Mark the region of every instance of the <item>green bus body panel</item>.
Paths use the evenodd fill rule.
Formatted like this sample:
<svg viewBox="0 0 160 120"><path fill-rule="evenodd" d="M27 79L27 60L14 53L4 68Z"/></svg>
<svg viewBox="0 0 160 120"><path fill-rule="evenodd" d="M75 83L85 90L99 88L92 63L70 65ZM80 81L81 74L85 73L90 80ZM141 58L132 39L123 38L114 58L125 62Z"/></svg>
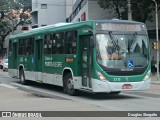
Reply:
<svg viewBox="0 0 160 120"><path fill-rule="evenodd" d="M8 55L8 68L13 68L13 67L12 54L12 52L9 52Z"/></svg>
<svg viewBox="0 0 160 120"><path fill-rule="evenodd" d="M85 21L87 22L83 22L56 27L49 26L45 28L41 28L24 33L13 36L9 39L12 41L12 47L13 45L12 51L8 53L9 63L9 69L18 69L18 68L20 64L24 65L25 69L25 71L35 71L53 74L61 75L64 73L62 73L65 68L71 68L74 76L78 76L81 77L82 75L82 57L81 59L82 51L82 47L81 49L82 43L80 39L80 36L87 35L91 35L91 33L87 31L90 29L94 32L95 32L94 23L96 21ZM77 54L73 55L74 54L62 54L48 55L44 54L44 35L50 33L55 33L63 31L69 31L71 30L77 30L77 37L78 35L77 42ZM96 70L102 72L105 77L106 77L108 81L112 82L135 82L142 81L147 73L151 68L151 64L149 62L149 65L147 69L142 75L126 76L113 76L109 75L97 64L96 57L96 48L92 48L92 66L88 66L91 67L91 74L92 78L99 79L98 74L97 76ZM14 51L14 45L18 47L18 43L18 39L24 37L29 37L27 36L33 37L35 38L34 45L34 54L32 55L18 55L18 49ZM40 41L38 40L42 40L42 58L41 63L36 63L37 61L36 55L38 51L37 52L36 45L36 41ZM66 62L66 58L70 58L74 60L71 62ZM12 57L15 55L15 51L16 51L17 51L17 60ZM119 80L115 81L114 81L115 79L116 78Z"/></svg>
<svg viewBox="0 0 160 120"><path fill-rule="evenodd" d="M58 55L45 55L43 61L44 59L43 66L43 72L54 74L57 74L62 75L63 69L68 67L71 68L72 68L74 75L75 76L76 76L78 71L77 70L77 66L76 68L77 64L76 59L74 59L74 55L60 55L56 54ZM73 58L73 62L68 62L67 64L66 59L67 58Z"/></svg>
<svg viewBox="0 0 160 120"><path fill-rule="evenodd" d="M24 65L25 69L25 71L34 71L35 65L34 67L34 63L32 63L32 61L33 55L29 55L23 56L24 55L19 55L18 58L18 64L21 65L19 64Z"/></svg>
<svg viewBox="0 0 160 120"><path fill-rule="evenodd" d="M74 55L66 55L61 54L53 55L45 55L42 49L42 58L41 65L40 63L37 67L36 62L36 57L37 51L35 47L36 47L36 41L39 40L43 40L42 43L43 45L44 39L44 34L51 33L55 33L59 31L59 32L63 30L64 31L68 31L68 29L72 28L73 30L77 29L78 31L78 35L84 34L88 34L87 30L90 29L92 29L93 23L93 21L87 21L89 22L84 22L80 23L65 25L67 26L53 27L47 27L46 29L42 29L34 30L28 32L15 35L10 37L10 39L13 43L16 42L18 46L18 39L21 38L30 37L34 37L35 41L34 42L34 48L35 50L33 55L18 55L18 47L17 50L17 59L13 61L14 60L12 60L15 52L13 51L8 54L9 60L9 68L12 69L18 69L19 65L23 65L25 67L25 71L36 71L50 73L54 74L54 73L63 75L62 74L63 69L67 67L72 69L74 76L81 75L81 70L77 70L81 65L78 64L78 60L80 56L78 54L75 58ZM73 61L73 62L66 63L65 61L67 57L75 59ZM58 62L62 62L62 67L52 66L55 64L60 63ZM45 60L45 57L49 57L54 58L51 60ZM79 39L77 39L77 44L80 44ZM77 51L81 51L81 48L77 48ZM49 65L46 64L51 64ZM80 29L81 28L83 29ZM42 70L39 70L40 69Z"/></svg>

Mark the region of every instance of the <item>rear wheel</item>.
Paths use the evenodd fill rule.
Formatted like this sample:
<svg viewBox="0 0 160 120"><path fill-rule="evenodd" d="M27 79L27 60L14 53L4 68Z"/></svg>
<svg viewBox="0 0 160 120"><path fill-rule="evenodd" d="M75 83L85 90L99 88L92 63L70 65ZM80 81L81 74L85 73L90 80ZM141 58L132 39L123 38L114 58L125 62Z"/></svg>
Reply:
<svg viewBox="0 0 160 120"><path fill-rule="evenodd" d="M23 70L20 70L20 80L21 84L25 85L26 83L27 85L27 80L26 82L24 72Z"/></svg>
<svg viewBox="0 0 160 120"><path fill-rule="evenodd" d="M74 85L73 78L71 74L72 73L70 73L66 75L65 84L65 89L67 94L68 92L68 94L73 96L76 95L76 90L74 89Z"/></svg>

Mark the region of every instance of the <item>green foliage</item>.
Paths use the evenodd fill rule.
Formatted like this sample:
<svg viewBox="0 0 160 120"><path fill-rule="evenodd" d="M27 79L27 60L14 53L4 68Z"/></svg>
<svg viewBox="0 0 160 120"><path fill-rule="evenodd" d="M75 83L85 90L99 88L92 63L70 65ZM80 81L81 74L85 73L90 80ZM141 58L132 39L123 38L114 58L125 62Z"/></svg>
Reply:
<svg viewBox="0 0 160 120"><path fill-rule="evenodd" d="M152 12L154 11L155 5L153 1L151 0L145 1L147 0L140 0L142 1L136 0L131 0L131 3L132 7L131 5L132 13L132 19L137 21L144 22L144 24L147 20L151 22L153 21L153 16ZM125 19L127 19L127 10L126 8L124 12L122 12L124 20Z"/></svg>
<svg viewBox="0 0 160 120"><path fill-rule="evenodd" d="M0 3L0 11L5 11L11 9L15 9L17 10L21 7L16 3L14 1L14 0L1 0Z"/></svg>
<svg viewBox="0 0 160 120"><path fill-rule="evenodd" d="M155 5L153 1L151 0L131 0L131 2L132 16L133 20L142 22L146 22L147 20L151 22L153 21L153 15L152 13L155 9ZM127 0L98 0L98 4L99 4L101 8L108 9L114 8L116 15L117 13L117 18L119 19L121 14L122 19L128 19L128 11ZM158 8L159 10L160 8L160 0L157 0Z"/></svg>
<svg viewBox="0 0 160 120"><path fill-rule="evenodd" d="M98 4L99 4L101 8L108 9L114 9L117 15L117 18L120 19L121 17L120 8L123 8L126 3L126 1L122 0L98 0Z"/></svg>
<svg viewBox="0 0 160 120"><path fill-rule="evenodd" d="M32 23L31 22L30 19L30 15L25 12L26 11L21 9L24 7L22 3L21 4L18 0L17 1L16 3L14 0L0 0L0 15L1 13L0 22L0 35L1 41L0 43L3 43L5 39L5 37L11 33L12 32L16 30L19 25L28 24ZM22 1L26 2L26 0L21 0L21 3ZM2 44L1 47L2 49Z"/></svg>

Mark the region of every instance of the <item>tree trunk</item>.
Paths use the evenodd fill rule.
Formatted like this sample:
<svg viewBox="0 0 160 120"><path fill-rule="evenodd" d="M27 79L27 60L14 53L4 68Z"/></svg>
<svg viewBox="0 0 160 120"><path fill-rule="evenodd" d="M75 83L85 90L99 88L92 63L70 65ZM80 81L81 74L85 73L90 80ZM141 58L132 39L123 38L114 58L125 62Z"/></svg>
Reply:
<svg viewBox="0 0 160 120"><path fill-rule="evenodd" d="M117 16L119 20L121 17L121 15L119 10L119 6L118 3L119 5L118 0L114 1L116 0L113 0L113 4L115 5L116 9L115 9L118 15L119 16Z"/></svg>
<svg viewBox="0 0 160 120"><path fill-rule="evenodd" d="M3 56L7 53L4 53L4 48L3 44L5 41L6 36L9 35L10 32L7 32L6 35L1 35L1 39L0 48L1 53L0 51L0 56Z"/></svg>

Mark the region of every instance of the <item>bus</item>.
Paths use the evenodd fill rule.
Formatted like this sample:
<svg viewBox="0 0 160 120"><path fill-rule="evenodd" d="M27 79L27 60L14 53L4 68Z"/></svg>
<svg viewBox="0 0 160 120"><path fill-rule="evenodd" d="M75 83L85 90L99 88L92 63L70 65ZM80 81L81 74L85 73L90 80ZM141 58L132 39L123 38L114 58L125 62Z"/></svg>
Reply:
<svg viewBox="0 0 160 120"><path fill-rule="evenodd" d="M63 87L65 93L71 95L75 95L79 91L94 93L103 93L118 94L122 91L145 90L150 88L151 74L151 63L150 46L147 31L145 24L138 22L134 21L120 20L91 20L87 21L73 23L61 23L33 29L27 32L15 35L9 38L9 49L8 53L9 67L8 71L10 76L20 79L21 84L26 84L31 81L59 86Z"/></svg>

